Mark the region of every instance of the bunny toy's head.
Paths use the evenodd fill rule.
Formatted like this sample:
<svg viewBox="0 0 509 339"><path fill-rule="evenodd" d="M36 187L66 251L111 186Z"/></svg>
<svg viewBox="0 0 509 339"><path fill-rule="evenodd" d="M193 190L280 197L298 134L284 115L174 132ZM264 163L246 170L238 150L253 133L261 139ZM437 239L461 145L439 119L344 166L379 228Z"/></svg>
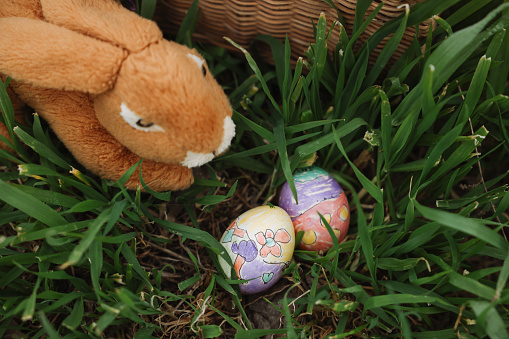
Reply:
<svg viewBox="0 0 509 339"><path fill-rule="evenodd" d="M194 50L164 39L160 30L154 22L142 18L111 0L41 0L39 5L41 15L37 18L17 17L5 17L2 22L5 33L0 32L0 38L6 45L4 50L15 51L0 55L0 72L4 72L17 81L44 88L86 93L93 102L96 117L100 124L119 142L138 157L157 162L193 167L204 164L227 149L234 135L235 127L231 119L232 111L228 99L210 72L203 58ZM31 44L19 44L20 39Z"/></svg>
<svg viewBox="0 0 509 339"><path fill-rule="evenodd" d="M114 85L112 89L96 96L94 100L97 116L102 125L120 142L140 157L167 163L177 163L187 167L200 166L226 150L234 134L235 127L231 118L232 111L226 96L209 71L203 58L195 51L164 39L137 53L130 54L123 62Z"/></svg>

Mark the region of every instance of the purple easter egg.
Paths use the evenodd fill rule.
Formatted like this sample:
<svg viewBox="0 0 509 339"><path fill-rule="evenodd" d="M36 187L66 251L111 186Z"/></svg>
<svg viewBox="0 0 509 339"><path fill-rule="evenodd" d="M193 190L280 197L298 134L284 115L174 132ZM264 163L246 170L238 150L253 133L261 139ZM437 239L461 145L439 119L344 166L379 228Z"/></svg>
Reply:
<svg viewBox="0 0 509 339"><path fill-rule="evenodd" d="M350 215L349 214L349 207L346 195L337 181L324 170L315 166L312 166L300 169L294 174L294 180L297 193L298 203L295 200L288 183L284 184L280 193L279 206L285 210L291 218L294 226L295 232L303 231L304 235L297 246L298 249L324 251L333 246L333 241L328 230L323 220L325 219L340 242L343 239L348 231ZM323 215L323 219L319 215Z"/></svg>

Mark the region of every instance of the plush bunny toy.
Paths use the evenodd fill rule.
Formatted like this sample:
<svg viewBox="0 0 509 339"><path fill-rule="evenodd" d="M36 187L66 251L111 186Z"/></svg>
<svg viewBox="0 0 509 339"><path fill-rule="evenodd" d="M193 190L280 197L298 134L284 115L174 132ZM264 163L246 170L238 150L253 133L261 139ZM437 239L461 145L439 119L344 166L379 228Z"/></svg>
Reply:
<svg viewBox="0 0 509 339"><path fill-rule="evenodd" d="M157 191L184 189L191 185L194 179L190 168L202 165L227 149L234 135L235 127L231 119L232 109L226 96L208 70L204 60L196 51L166 40L154 22L141 18L112 0L0 0L0 76L4 82L7 76L12 78L9 91L13 103L25 103L43 117L79 162L103 178L117 180L129 168L143 157L143 178L150 188ZM139 184L137 171L125 185L133 190ZM7 136L5 125L0 124L0 134Z"/></svg>

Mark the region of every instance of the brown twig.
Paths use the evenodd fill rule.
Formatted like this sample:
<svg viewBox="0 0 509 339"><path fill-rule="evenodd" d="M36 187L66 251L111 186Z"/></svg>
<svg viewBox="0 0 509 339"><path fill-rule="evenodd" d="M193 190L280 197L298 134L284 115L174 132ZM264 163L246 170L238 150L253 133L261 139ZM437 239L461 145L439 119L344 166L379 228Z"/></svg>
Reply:
<svg viewBox="0 0 509 339"><path fill-rule="evenodd" d="M482 166L481 166L478 148L476 145L475 151L476 149L476 153L475 155L477 159L477 163L480 175L480 179L482 184L484 188L485 193L489 193L488 192L483 175ZM469 122L470 128L472 135L474 135L474 131L472 122L470 117L468 118ZM461 87L458 82L458 88L461 94L463 101L465 100ZM496 214L496 208L492 200L490 203L494 213ZM503 228L502 229L502 233L506 241L508 241L508 239ZM498 216L495 217L498 223L502 223Z"/></svg>

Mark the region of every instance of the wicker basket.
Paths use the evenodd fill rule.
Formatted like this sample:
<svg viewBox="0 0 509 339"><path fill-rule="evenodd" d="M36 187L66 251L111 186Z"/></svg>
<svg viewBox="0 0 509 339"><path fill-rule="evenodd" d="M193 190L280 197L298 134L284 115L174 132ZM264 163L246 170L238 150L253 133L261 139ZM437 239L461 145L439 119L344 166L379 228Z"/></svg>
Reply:
<svg viewBox="0 0 509 339"><path fill-rule="evenodd" d="M293 61L302 56L314 39L313 29L311 18L316 24L321 12L325 13L329 27L337 17L336 10L322 0L200 0L199 5L202 11L193 38L197 41L205 42L231 49L234 48L222 37L227 36L242 46L247 48L258 34L266 34L284 40L287 33L292 49L292 57ZM176 33L193 0L160 0L156 20L164 31L172 34ZM413 5L424 0L385 0L384 6L367 28L358 39L357 47L386 22L400 15L405 11L404 7L397 8L403 4ZM333 0L344 20L347 33L351 36L355 14L356 0ZM414 39L415 27L408 27L392 60L398 58L410 45ZM426 37L431 19L419 25L418 38ZM369 60L373 63L385 44L390 37L388 37L375 48ZM339 29L335 29L332 34L328 45L330 50L334 49L339 37ZM267 45L263 45L258 48L260 55L267 60L271 60L271 52ZM381 1L374 0L367 12L366 17L378 6Z"/></svg>

